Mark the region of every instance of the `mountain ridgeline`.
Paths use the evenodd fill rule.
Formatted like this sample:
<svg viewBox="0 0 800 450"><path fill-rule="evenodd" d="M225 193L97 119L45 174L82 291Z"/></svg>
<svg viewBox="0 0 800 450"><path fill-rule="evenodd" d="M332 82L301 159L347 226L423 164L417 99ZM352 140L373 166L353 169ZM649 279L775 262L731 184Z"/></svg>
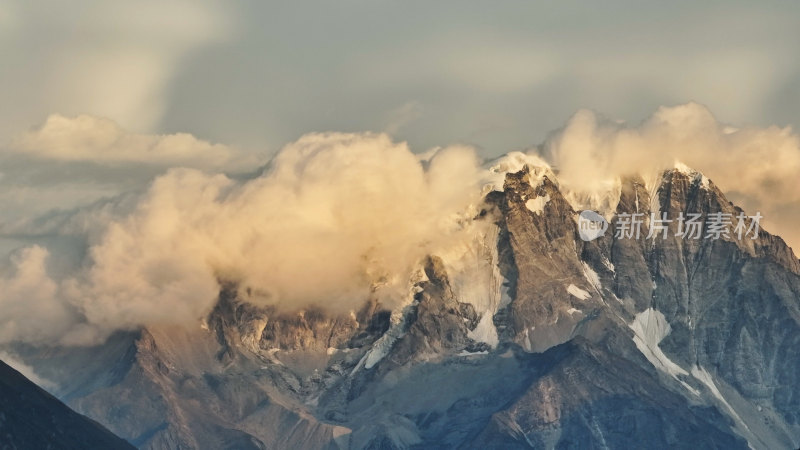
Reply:
<svg viewBox="0 0 800 450"><path fill-rule="evenodd" d="M665 171L648 184L642 177L623 178L606 216L611 224L605 235L589 242L579 238L578 208L549 169L527 166L506 175L504 187L487 194L480 214L474 218L474 239L463 252L427 256L411 283L407 303L388 309L376 295L351 314L333 314L322 308L291 312L254 306L241 298L236 284L224 284L217 305L204 324L191 328L151 327L132 333L119 333L97 348L19 351L38 373L58 384L57 396L141 449L222 449L591 448L798 448L800 440L800 263L782 239L761 230L757 238L688 239L677 235L677 221L668 224L668 233L647 239L651 215L740 214L715 185L697 173L677 169ZM635 214L644 217L640 239L617 237L620 218Z"/></svg>
<svg viewBox="0 0 800 450"><path fill-rule="evenodd" d="M114 435L99 424L73 411L60 401L39 387L2 361L0 361L0 449L43 449L62 450L97 449L122 450L135 449L131 445Z"/></svg>

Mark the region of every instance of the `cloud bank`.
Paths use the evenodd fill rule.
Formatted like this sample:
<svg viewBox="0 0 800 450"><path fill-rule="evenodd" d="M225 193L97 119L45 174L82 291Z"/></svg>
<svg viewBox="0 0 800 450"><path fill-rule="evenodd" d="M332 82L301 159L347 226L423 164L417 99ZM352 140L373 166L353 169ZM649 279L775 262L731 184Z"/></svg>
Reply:
<svg viewBox="0 0 800 450"><path fill-rule="evenodd" d="M69 222L71 233L79 232L83 223L89 246L82 271L54 282L45 271L47 252L41 247L27 248L16 262L14 273L3 281L10 288L0 294L3 303L18 306L1 327L0 342L15 339L47 339L55 334L68 343L91 343L117 328L132 328L145 324L198 321L209 312L218 297L220 281L237 281L253 303L294 309L313 304L341 311L357 308L376 290L388 305L406 295L409 275L420 259L460 231L460 222L477 212L469 208L480 200L478 159L472 149L461 147L440 148L429 160L423 161L404 144L392 142L386 134L309 134L283 149L261 176L240 183L222 174L209 174L195 169L175 168L154 180L129 213L117 216L106 208L94 208L77 221L56 221L63 231ZM42 323L57 322L69 325L71 316L81 318L73 328L47 330L28 326L42 319L41 309L50 304L56 306ZM25 288L36 286L35 302L23 301ZM105 221L99 228L91 222Z"/></svg>
<svg viewBox="0 0 800 450"><path fill-rule="evenodd" d="M145 188L153 178L174 167L193 168L211 172L236 173L255 170L265 159L253 154L244 154L229 146L205 141L185 133L160 135L129 132L110 119L86 115L70 117L53 114L41 125L17 136L4 145L0 144L0 207L4 212L0 217L0 230L8 232L15 222L44 214L49 210L82 207L98 200Z"/></svg>
<svg viewBox="0 0 800 450"><path fill-rule="evenodd" d="M11 256L11 261L13 268L12 273L0 279L0 343L15 341L42 343L57 341L66 334L79 319L71 309L61 299L57 283L48 276L45 263L48 255L47 250L37 245L22 250Z"/></svg>
<svg viewBox="0 0 800 450"><path fill-rule="evenodd" d="M86 115L67 117L57 114L49 116L41 127L26 133L12 141L9 149L16 153L39 159L61 161L80 161L103 165L139 164L151 166L180 166L201 168L209 170L224 170L237 155L232 149L220 144L212 144L198 139L191 135L184 133L168 135L154 135L129 133L112 120Z"/></svg>
<svg viewBox="0 0 800 450"><path fill-rule="evenodd" d="M705 107L694 103L661 109L636 126L611 121L589 111L581 111L539 147L492 163L504 168L499 174L485 168L473 149L462 146L441 147L421 155L384 134L316 133L307 135L283 148L257 176L231 176L214 169L235 159L235 151L182 135L171 137L129 134L112 122L89 117L69 119L54 115L44 126L18 138L12 152L32 164L86 164L121 171L148 164L158 168L148 184L70 211L51 212L1 229L38 244L17 246L0 275L0 344L16 340L35 343L89 344L98 342L114 330L153 324L196 324L212 309L223 281L236 281L251 302L291 310L316 305L342 312L357 308L371 295L390 305L406 297L409 278L424 255L449 250L474 237L473 218L486 183L502 183L503 171L519 169L522 163L549 164L559 172L559 182L566 191L602 196L619 176L671 167L678 160L703 172L751 212L762 211L766 227L797 244L800 238L793 225L800 208L800 186L796 181L800 163L800 139L788 128L731 127L718 122ZM72 247L58 243L69 237Z"/></svg>
<svg viewBox="0 0 800 450"><path fill-rule="evenodd" d="M796 228L800 215L800 137L789 127L732 127L719 122L707 108L695 102L673 107L662 107L641 123L633 126L608 120L588 110L579 111L541 147L542 154L560 171L558 181L575 191L596 192L607 189L613 179L623 175L652 172L673 165L677 160L701 172L712 179L735 202L751 213L758 211L765 215L764 224L769 231L781 236L796 249L800 248L800 231Z"/></svg>

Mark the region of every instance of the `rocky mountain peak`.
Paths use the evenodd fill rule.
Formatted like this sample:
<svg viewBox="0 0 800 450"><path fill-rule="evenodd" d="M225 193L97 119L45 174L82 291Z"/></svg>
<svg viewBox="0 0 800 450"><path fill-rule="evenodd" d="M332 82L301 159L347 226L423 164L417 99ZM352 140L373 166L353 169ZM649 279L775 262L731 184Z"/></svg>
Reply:
<svg viewBox="0 0 800 450"><path fill-rule="evenodd" d="M732 233L707 239L713 216L744 217L743 226L750 229L755 213L735 207L712 181L680 164L653 177L629 176L609 184L611 191L583 197L560 186L556 174L541 162L521 154L501 159L490 171L494 179L471 225L472 234L458 249L425 256L409 283L408 301L387 309L377 291L357 310L343 313L316 306L293 311L251 304L235 283L223 283L217 304L202 326L189 329L148 328L93 349L70 353L69 363L78 366L99 360L116 369L99 383L71 385L54 370L45 373L62 383L72 405L142 448L561 448L589 442L608 448L697 446L705 448L795 448L800 442L800 360L794 350L800 343L800 265L783 240L760 228L757 239ZM606 205L598 216L609 222L606 232L595 239L583 240L579 231L581 204ZM686 232L685 218L700 217L699 237ZM629 219L640 221L638 235L631 232ZM110 402L121 405L112 411L102 409Z"/></svg>

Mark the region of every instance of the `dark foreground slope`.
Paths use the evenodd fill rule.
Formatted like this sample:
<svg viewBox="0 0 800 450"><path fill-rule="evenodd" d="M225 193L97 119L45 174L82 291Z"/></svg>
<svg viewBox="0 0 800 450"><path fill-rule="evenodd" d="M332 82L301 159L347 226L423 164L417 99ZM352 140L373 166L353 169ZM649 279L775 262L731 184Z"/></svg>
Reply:
<svg viewBox="0 0 800 450"><path fill-rule="evenodd" d="M135 448L125 441L119 438L94 421L71 410L60 401L37 386L11 367L0 360L0 448L25 450L30 449L101 449L106 450Z"/></svg>

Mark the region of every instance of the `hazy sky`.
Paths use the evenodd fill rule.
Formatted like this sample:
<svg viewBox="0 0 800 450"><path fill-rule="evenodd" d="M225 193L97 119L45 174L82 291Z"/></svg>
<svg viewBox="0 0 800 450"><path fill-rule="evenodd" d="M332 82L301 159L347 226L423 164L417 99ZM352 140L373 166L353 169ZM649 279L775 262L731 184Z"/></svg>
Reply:
<svg viewBox="0 0 800 450"><path fill-rule="evenodd" d="M270 2L237 0L225 2L148 0L137 2L77 0L72 2L0 0L0 136L5 140L56 113L71 115L82 113L111 118L126 129L139 132L189 132L199 138L261 152L271 152L309 131L388 131L399 140L408 140L415 151L456 142L478 145L487 156L537 144L580 108L594 109L613 119L640 121L661 105L671 105L693 100L708 106L722 122L800 126L800 2L654 2L406 1L362 0Z"/></svg>

